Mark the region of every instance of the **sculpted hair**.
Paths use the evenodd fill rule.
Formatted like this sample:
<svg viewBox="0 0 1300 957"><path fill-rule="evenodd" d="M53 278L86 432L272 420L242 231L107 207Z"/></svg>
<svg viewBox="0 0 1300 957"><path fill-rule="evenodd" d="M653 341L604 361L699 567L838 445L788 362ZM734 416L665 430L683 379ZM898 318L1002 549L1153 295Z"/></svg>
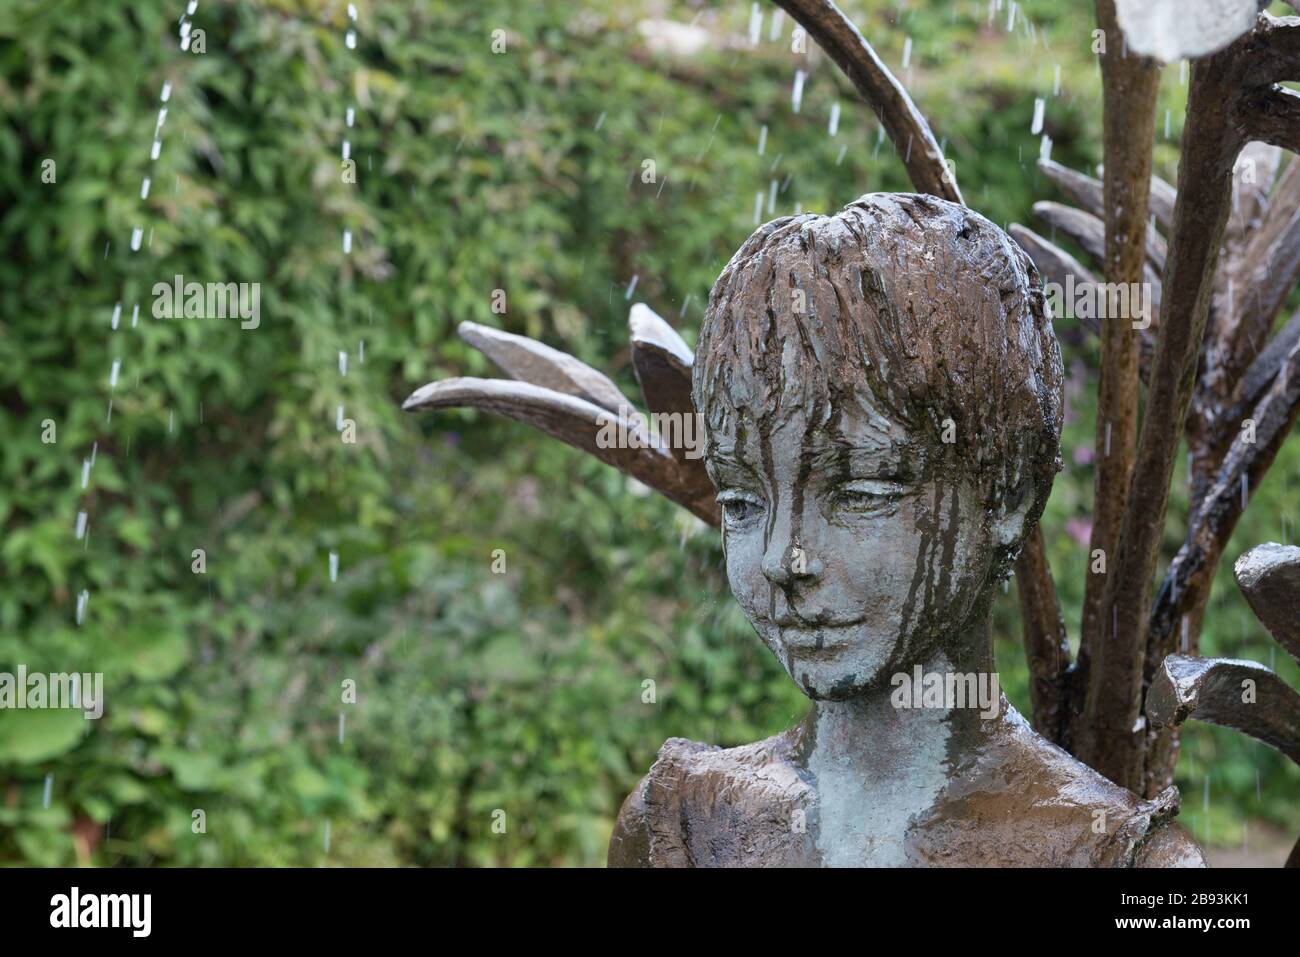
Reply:
<svg viewBox="0 0 1300 957"><path fill-rule="evenodd" d="M1032 494L1028 530L1041 512L1057 469L1062 410L1062 365L1037 273L1027 255L997 226L963 206L918 194L867 194L834 216L806 215L778 219L757 229L735 254L713 287L697 347L692 396L709 432L731 423L764 431L787 409L809 408L811 421L829 422L843 403L867 400L923 442L934 457L954 457L989 506L1009 512Z"/></svg>

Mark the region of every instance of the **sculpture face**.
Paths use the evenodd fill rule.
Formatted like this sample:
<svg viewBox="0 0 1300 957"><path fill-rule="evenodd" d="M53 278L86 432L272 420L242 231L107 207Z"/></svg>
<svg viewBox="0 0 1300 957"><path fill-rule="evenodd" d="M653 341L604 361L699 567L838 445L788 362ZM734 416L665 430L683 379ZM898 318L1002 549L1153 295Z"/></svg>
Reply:
<svg viewBox="0 0 1300 957"><path fill-rule="evenodd" d="M704 419L706 465L719 493L728 570L732 591L757 631L803 691L815 699L842 700L875 688L943 651L951 662L988 654L965 639L1045 500L1055 466L1060 424L1060 362L1032 266L999 228L966 209L926 196L870 194L833 216L803 215L774 221L756 230L731 259L712 289L693 369L693 403Z"/></svg>
<svg viewBox="0 0 1300 957"><path fill-rule="evenodd" d="M895 424L861 401L858 407L841 409L828 426L811 424L803 408L784 415L760 439L754 428L716 430L710 434L708 467L720 493L727 570L732 591L759 635L804 692L814 699L844 699L887 681L937 649L943 635L955 634L969 620L986 588L994 545L990 519L971 486L951 466L943 468Z"/></svg>

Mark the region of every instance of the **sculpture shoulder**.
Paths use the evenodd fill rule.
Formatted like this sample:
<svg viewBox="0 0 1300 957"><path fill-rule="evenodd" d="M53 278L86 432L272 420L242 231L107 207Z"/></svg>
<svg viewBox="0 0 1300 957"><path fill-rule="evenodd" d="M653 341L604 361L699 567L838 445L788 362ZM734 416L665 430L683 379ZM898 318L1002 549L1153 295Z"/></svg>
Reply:
<svg viewBox="0 0 1300 957"><path fill-rule="evenodd" d="M1204 866L1199 847L1173 820L1179 809L1178 791L1172 787L1149 801L1112 782L1032 730L1015 709L1008 709L989 749L971 767L958 772L918 833L917 855L930 864L979 862L986 866L1080 866L1085 867Z"/></svg>
<svg viewBox="0 0 1300 957"><path fill-rule="evenodd" d="M1203 849L1180 823L1170 820L1158 824L1149 830L1146 837L1137 850L1133 866L1140 868L1203 868L1208 866Z"/></svg>
<svg viewBox="0 0 1300 957"><path fill-rule="evenodd" d="M610 843L608 864L615 867L761 866L776 863L792 863L791 850L801 850L806 832L799 817L811 790L790 759L791 737L790 731L754 744L726 749L678 738L667 740L649 772L623 803Z"/></svg>

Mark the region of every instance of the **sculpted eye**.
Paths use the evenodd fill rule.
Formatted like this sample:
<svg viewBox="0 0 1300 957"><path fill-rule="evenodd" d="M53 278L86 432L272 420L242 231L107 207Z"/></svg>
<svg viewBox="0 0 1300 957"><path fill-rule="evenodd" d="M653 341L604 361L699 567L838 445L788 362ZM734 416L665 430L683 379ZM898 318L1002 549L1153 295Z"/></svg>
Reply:
<svg viewBox="0 0 1300 957"><path fill-rule="evenodd" d="M862 513L878 511L893 504L906 494L906 488L897 482L871 479L852 481L840 486L835 495L835 503L837 507L846 511Z"/></svg>
<svg viewBox="0 0 1300 957"><path fill-rule="evenodd" d="M738 526L750 523L760 517L765 510L765 503L757 496L751 493L734 490L725 490L717 496L718 503L722 506L724 519L728 525Z"/></svg>

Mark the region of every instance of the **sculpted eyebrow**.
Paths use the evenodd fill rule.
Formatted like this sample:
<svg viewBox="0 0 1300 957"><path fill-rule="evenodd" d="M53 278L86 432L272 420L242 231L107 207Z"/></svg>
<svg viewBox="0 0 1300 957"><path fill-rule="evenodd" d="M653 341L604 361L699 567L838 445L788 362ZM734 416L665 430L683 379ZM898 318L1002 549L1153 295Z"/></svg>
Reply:
<svg viewBox="0 0 1300 957"><path fill-rule="evenodd" d="M713 478L739 477L751 477L755 475L754 469L730 453L714 452L706 463L706 469Z"/></svg>
<svg viewBox="0 0 1300 957"><path fill-rule="evenodd" d="M829 472L847 466L850 472L895 480L916 480L924 471L923 462L915 451L896 446L852 446L838 443L815 450L811 455L810 464L816 472Z"/></svg>

